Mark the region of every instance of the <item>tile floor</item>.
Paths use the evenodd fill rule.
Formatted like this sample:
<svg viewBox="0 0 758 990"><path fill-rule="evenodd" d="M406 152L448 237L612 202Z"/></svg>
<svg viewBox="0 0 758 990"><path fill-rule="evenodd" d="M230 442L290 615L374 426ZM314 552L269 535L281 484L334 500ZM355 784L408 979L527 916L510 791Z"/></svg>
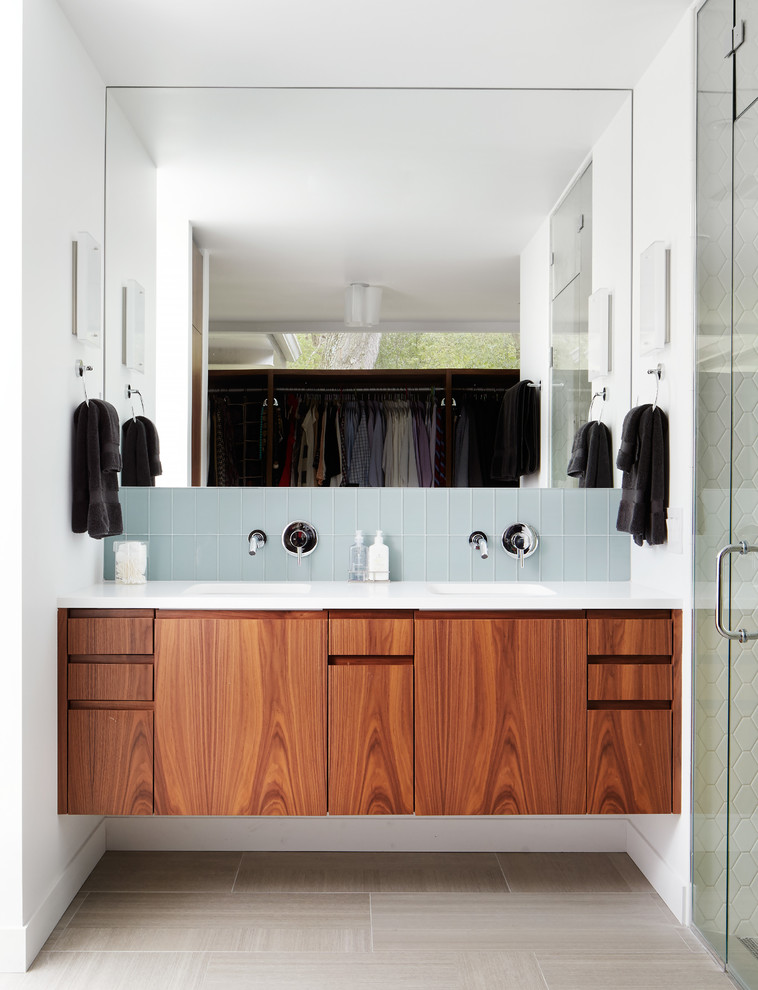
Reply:
<svg viewBox="0 0 758 990"><path fill-rule="evenodd" d="M615 988L686 990L732 990L733 986L689 930L680 926L626 854L300 853L142 853L108 852L89 876L27 975L0 976L0 990L71 988L78 990L236 990L368 990L585 990Z"/></svg>

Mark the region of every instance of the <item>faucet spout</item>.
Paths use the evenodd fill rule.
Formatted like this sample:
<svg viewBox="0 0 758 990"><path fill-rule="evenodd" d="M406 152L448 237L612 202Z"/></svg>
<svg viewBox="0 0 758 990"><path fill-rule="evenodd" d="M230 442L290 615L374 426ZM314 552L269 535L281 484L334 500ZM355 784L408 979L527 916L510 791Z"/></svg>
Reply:
<svg viewBox="0 0 758 990"><path fill-rule="evenodd" d="M248 536L249 546L249 553L251 556L255 556L258 550L262 549L267 540L266 534L261 530L252 530Z"/></svg>
<svg viewBox="0 0 758 990"><path fill-rule="evenodd" d="M474 531L469 538L469 544L475 549L480 552L482 559L488 559L489 553L486 534L481 531Z"/></svg>

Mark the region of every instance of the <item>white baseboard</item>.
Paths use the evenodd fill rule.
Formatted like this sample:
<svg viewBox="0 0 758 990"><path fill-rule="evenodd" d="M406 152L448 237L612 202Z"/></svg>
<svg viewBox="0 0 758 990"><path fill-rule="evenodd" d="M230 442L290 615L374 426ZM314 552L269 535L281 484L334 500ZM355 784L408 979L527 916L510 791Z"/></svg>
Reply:
<svg viewBox="0 0 758 990"><path fill-rule="evenodd" d="M627 836L626 851L660 896L681 924L689 925L691 918L691 885L689 880L683 880L662 857L630 820L627 824Z"/></svg>
<svg viewBox="0 0 758 990"><path fill-rule="evenodd" d="M0 972L17 973L26 971L42 947L70 903L106 849L106 829L105 820L101 820L71 860L43 902L24 927L9 929L0 929Z"/></svg>
<svg viewBox="0 0 758 990"><path fill-rule="evenodd" d="M603 817L440 817L329 817L314 818L249 818L157 817L111 818L107 820L107 849L122 850L214 850L363 851L624 851L626 847L626 820Z"/></svg>

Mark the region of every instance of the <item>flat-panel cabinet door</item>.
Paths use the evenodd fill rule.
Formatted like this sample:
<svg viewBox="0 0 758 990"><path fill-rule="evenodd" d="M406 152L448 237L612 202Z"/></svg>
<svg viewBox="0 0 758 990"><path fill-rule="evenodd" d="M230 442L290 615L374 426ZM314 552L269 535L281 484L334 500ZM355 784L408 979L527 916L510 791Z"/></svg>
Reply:
<svg viewBox="0 0 758 990"><path fill-rule="evenodd" d="M670 710L608 710L588 710L588 758L587 777L589 814L670 814L672 810L672 714Z"/></svg>
<svg viewBox="0 0 758 990"><path fill-rule="evenodd" d="M586 711L585 623L581 618L439 618L419 615L416 621L416 814L443 815L494 814L584 814L586 791Z"/></svg>
<svg viewBox="0 0 758 990"><path fill-rule="evenodd" d="M73 709L68 712L68 813L73 814L131 815L149 815L153 813L153 712L143 710Z"/></svg>
<svg viewBox="0 0 758 990"><path fill-rule="evenodd" d="M189 815L322 815L326 813L326 616L322 613L269 613L253 617L189 613L161 616L159 611L156 622L155 691L155 810L157 814Z"/></svg>
<svg viewBox="0 0 758 990"><path fill-rule="evenodd" d="M368 664L332 664L329 668L329 813L341 815L388 814L413 814L413 665L377 662Z"/></svg>

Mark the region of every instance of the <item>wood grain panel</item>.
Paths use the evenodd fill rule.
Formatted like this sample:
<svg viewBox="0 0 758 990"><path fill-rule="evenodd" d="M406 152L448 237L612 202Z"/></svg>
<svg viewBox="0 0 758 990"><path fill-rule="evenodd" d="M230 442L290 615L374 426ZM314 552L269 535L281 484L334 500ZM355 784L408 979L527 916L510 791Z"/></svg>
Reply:
<svg viewBox="0 0 758 990"><path fill-rule="evenodd" d="M672 696L672 669L670 664L656 664L646 663L638 664L590 663L588 667L588 700L622 701L641 700L670 700Z"/></svg>
<svg viewBox="0 0 758 990"><path fill-rule="evenodd" d="M153 664L121 664L107 663L103 664L77 663L68 665L68 699L73 700L120 700L153 701Z"/></svg>
<svg viewBox="0 0 758 990"><path fill-rule="evenodd" d="M522 619L434 618L416 617L416 813L421 814L580 814L585 812L586 698L585 625L580 618L548 619L537 615Z"/></svg>
<svg viewBox="0 0 758 990"><path fill-rule="evenodd" d="M75 654L68 658L71 664L86 663L103 665L104 664L152 664L154 659L152 654L139 654L135 655L127 654Z"/></svg>
<svg viewBox="0 0 758 990"><path fill-rule="evenodd" d="M67 692L67 669L68 665L67 636L67 626L68 618L66 609L57 609L57 733L58 753L57 765L58 791L57 808L58 814L66 814L68 810L67 751L68 717Z"/></svg>
<svg viewBox="0 0 758 990"><path fill-rule="evenodd" d="M627 618L616 616L590 617L588 621L588 654L601 656L644 655L670 655L672 646L671 622L668 612L664 618Z"/></svg>
<svg viewBox="0 0 758 990"><path fill-rule="evenodd" d="M130 608L126 609L94 608L73 608L68 610L69 618L154 618L155 614L155 609L150 609Z"/></svg>
<svg viewBox="0 0 758 990"><path fill-rule="evenodd" d="M592 710L587 713L587 810L588 814L672 813L671 711L662 710Z"/></svg>
<svg viewBox="0 0 758 990"><path fill-rule="evenodd" d="M413 668L409 664L370 665L332 665L329 670L329 813L338 815L413 814Z"/></svg>
<svg viewBox="0 0 758 990"><path fill-rule="evenodd" d="M71 710L68 714L68 812L74 814L146 815L153 813L153 713L148 711L98 710Z"/></svg>
<svg viewBox="0 0 758 990"><path fill-rule="evenodd" d="M156 771L155 810L159 814L239 815L322 815L326 813L326 614L303 612L296 622L274 612L258 617L210 618L202 611L175 618L156 619L155 690L156 736L155 767Z"/></svg>
<svg viewBox="0 0 758 990"><path fill-rule="evenodd" d="M153 654L153 618L114 618L91 617L89 618L68 618L68 654L130 654Z"/></svg>
<svg viewBox="0 0 758 990"><path fill-rule="evenodd" d="M681 815L682 803L682 610L673 610L672 615L672 668L673 682L672 715L672 813Z"/></svg>
<svg viewBox="0 0 758 990"><path fill-rule="evenodd" d="M371 656L392 655L412 655L414 651L413 638L413 615L408 612L389 612L384 611L380 614L368 616L364 613L343 612L337 613L331 612L329 616L329 653L337 655L367 655Z"/></svg>

